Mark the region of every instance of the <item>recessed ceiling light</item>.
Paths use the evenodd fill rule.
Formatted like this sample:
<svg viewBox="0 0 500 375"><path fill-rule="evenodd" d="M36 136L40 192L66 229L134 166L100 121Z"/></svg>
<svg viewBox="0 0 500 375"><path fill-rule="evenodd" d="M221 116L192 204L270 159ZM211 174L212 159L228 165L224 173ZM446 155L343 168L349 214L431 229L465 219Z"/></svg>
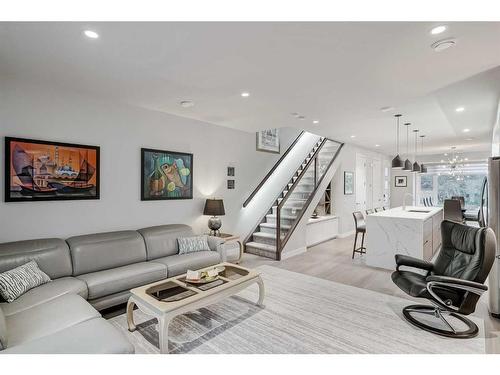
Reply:
<svg viewBox="0 0 500 375"><path fill-rule="evenodd" d="M380 145L379 144L375 144L375 147L380 147Z"/></svg>
<svg viewBox="0 0 500 375"><path fill-rule="evenodd" d="M458 107L454 110L457 112L462 112L466 109L463 107Z"/></svg>
<svg viewBox="0 0 500 375"><path fill-rule="evenodd" d="M434 35L440 34L446 31L447 27L443 25L439 25L441 26L437 26L432 29L431 30L431 34Z"/></svg>
<svg viewBox="0 0 500 375"><path fill-rule="evenodd" d="M468 161L468 158L464 158L465 161Z"/></svg>
<svg viewBox="0 0 500 375"><path fill-rule="evenodd" d="M185 100L178 103L184 108L189 108L194 106L194 102L190 100Z"/></svg>
<svg viewBox="0 0 500 375"><path fill-rule="evenodd" d="M88 37L88 38L95 39L99 38L99 34L97 32L90 30L85 30L84 33L84 35Z"/></svg>
<svg viewBox="0 0 500 375"><path fill-rule="evenodd" d="M444 163L444 161L445 160L441 159L441 163Z"/></svg>
<svg viewBox="0 0 500 375"><path fill-rule="evenodd" d="M249 97L250 95L250 93L248 92L242 92L241 95L243 97Z"/></svg>
<svg viewBox="0 0 500 375"><path fill-rule="evenodd" d="M464 131L462 132L466 133L470 132L470 129L467 128L462 130Z"/></svg>
<svg viewBox="0 0 500 375"><path fill-rule="evenodd" d="M434 51L439 52L443 51L451 47L453 47L456 43L457 42L453 39L448 39L444 40L438 41L432 44L431 47L432 49L433 47Z"/></svg>
<svg viewBox="0 0 500 375"><path fill-rule="evenodd" d="M448 156L448 154L446 153L444 153L444 156Z"/></svg>
<svg viewBox="0 0 500 375"><path fill-rule="evenodd" d="M355 135L351 135L350 138L355 138L357 136Z"/></svg>
<svg viewBox="0 0 500 375"><path fill-rule="evenodd" d="M318 124L319 122L319 120L313 120L313 122L312 120L313 124Z"/></svg>
<svg viewBox="0 0 500 375"><path fill-rule="evenodd" d="M385 112L389 112L395 109L394 107L390 106L387 106L380 108L380 111Z"/></svg>

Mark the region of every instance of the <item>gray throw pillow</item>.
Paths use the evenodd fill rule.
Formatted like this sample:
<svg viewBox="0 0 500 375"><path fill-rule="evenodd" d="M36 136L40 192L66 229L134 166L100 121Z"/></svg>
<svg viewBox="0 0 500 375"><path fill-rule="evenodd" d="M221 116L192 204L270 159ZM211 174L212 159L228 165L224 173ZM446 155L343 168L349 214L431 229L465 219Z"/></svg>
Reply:
<svg viewBox="0 0 500 375"><path fill-rule="evenodd" d="M189 237L181 237L177 239L178 242L179 254L184 254L201 251L209 251L211 250L208 243L208 237L205 235L201 236Z"/></svg>
<svg viewBox="0 0 500 375"><path fill-rule="evenodd" d="M29 290L51 281L50 277L40 270L36 262L33 260L25 264L0 274L0 294L8 303L12 302Z"/></svg>

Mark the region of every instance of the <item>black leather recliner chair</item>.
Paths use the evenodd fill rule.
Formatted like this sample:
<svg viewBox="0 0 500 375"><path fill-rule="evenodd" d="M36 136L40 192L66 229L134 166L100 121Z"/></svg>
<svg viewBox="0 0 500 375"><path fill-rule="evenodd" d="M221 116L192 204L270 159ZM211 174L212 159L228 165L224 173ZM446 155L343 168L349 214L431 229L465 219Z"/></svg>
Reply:
<svg viewBox="0 0 500 375"><path fill-rule="evenodd" d="M476 228L449 221L443 221L441 225L442 241L442 247L433 263L404 255L396 255L397 270L392 274L392 280L398 287L411 296L429 300L434 305L413 305L403 308L403 315L410 323L424 330L447 337L464 338L475 337L478 333L478 328L475 323L463 316L473 313L480 297L487 289L484 283L489 273L494 261L496 250L496 239L493 231L489 228ZM419 313L431 315L443 322L446 329L417 320L413 314ZM467 329L456 329L444 315L451 316L465 323ZM404 266L424 270L425 274L400 269Z"/></svg>

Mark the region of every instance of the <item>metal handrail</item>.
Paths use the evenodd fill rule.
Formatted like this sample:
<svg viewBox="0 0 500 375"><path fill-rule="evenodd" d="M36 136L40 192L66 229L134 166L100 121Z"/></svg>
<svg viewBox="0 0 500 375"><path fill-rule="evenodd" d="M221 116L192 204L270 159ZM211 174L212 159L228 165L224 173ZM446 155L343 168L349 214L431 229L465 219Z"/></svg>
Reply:
<svg viewBox="0 0 500 375"><path fill-rule="evenodd" d="M273 166L270 170L258 185L244 202L242 207L246 207L265 183L280 164L288 154L305 132L306 131L301 131L294 141L292 143L283 154L280 158Z"/></svg>
<svg viewBox="0 0 500 375"><path fill-rule="evenodd" d="M304 168L283 199L278 205L276 215L276 240L277 260L281 260L281 253L288 240L303 216L306 208L307 208L315 195L327 172L331 167L333 163L336 159L340 151L345 144L340 142L339 147L319 181L316 181L317 177L317 159L321 150L327 141L337 142L330 139L325 138ZM304 204L299 215L295 220L282 241L281 236L281 210L284 204L288 199L295 188L313 161L314 161L314 188L313 190Z"/></svg>

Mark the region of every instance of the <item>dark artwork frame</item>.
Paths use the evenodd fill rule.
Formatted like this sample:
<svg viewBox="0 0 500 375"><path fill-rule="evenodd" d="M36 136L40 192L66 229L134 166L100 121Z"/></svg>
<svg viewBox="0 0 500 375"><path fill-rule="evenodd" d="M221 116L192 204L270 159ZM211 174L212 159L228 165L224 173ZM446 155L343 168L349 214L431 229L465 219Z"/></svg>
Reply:
<svg viewBox="0 0 500 375"><path fill-rule="evenodd" d="M193 174L193 167L194 159L192 153L188 153L173 151L145 148L141 148L141 201L175 200L193 199L193 185L194 181ZM182 160L183 164L189 159L189 168L185 167L189 172L188 177L185 176L189 182L189 186L188 189L179 189L175 182L171 181L175 187L175 191L169 192L167 187L168 183L168 178L163 169L161 170L163 179L166 179L165 185L161 190L162 192L155 196L152 196L150 191L147 191L146 186L146 174L150 171L145 171L146 163L152 161L145 159L148 157L147 153L156 154L160 154L162 158L166 158L176 160ZM178 181L178 177L184 185L188 185L188 184L183 182L181 174L176 172L178 174L172 177ZM177 162L174 169L178 170ZM150 186L151 181L148 186Z"/></svg>
<svg viewBox="0 0 500 375"><path fill-rule="evenodd" d="M395 176L394 181L394 186L397 187L407 187L407 176ZM403 180L400 182L398 182L398 178L399 179ZM404 186L403 184L404 182Z"/></svg>
<svg viewBox="0 0 500 375"><path fill-rule="evenodd" d="M353 195L354 193L354 172L348 171L344 171L344 195ZM349 176L350 176L352 184L352 185L350 188L350 190L348 190L347 182L348 182L346 177Z"/></svg>
<svg viewBox="0 0 500 375"><path fill-rule="evenodd" d="M5 175L4 198L5 202L59 201L74 200L96 200L100 199L100 147L91 145L77 144L24 138L12 137L5 137ZM36 175L33 173L36 169L34 165L28 165L24 167L28 172L28 174L21 175L24 181L17 174L16 176L23 184L18 184L21 188L21 196L13 196L16 192L11 190L12 184L11 166L15 169L12 158L12 145L15 143L24 143L34 145L42 145L56 148L71 148L95 152L95 167L84 159L85 165L85 172L81 169L83 164L81 164L78 173L74 170L69 170L69 172L75 179L81 176L86 176L81 172L88 174L89 168L93 169L92 176L85 183L81 179L79 186L75 181L67 180L62 181L61 175L57 177L60 181L48 181L55 178L54 174L50 174L47 170L47 164L50 163L50 167L55 169L58 165L57 160L50 161L49 157L44 164L38 159L37 163L42 163L44 170L44 174ZM24 149L19 149L20 159L16 158L16 165L18 160L29 157ZM39 183L35 181L34 177L38 177L38 181L45 181L49 185L41 187ZM31 187L23 182L31 178ZM89 183L93 178L95 174L95 185ZM61 172L58 168L54 173ZM21 161L26 163L26 159ZM35 163L33 159L32 164Z"/></svg>

